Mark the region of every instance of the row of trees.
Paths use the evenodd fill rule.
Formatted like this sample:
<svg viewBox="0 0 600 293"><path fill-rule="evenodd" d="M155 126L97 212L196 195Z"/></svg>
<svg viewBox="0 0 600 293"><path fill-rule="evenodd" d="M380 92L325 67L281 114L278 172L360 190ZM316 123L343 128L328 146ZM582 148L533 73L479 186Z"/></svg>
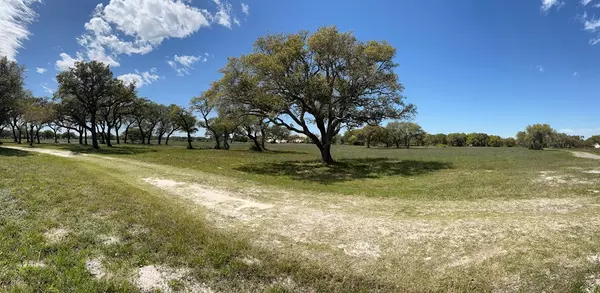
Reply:
<svg viewBox="0 0 600 293"><path fill-rule="evenodd" d="M527 126L525 130L517 133L516 138L511 137L505 138L495 135L489 135L485 133L472 133L428 134L417 123L393 121L389 123L384 127L371 125L358 129L347 130L339 139L340 143L345 144L370 146L375 145L382 145L408 148L412 145L421 146L443 146L462 147L466 146L477 147L526 147L532 149L555 148L577 148L592 147L600 143L600 136L592 136L586 140L581 136L559 133L546 124L536 124Z"/></svg>
<svg viewBox="0 0 600 293"><path fill-rule="evenodd" d="M53 98L35 98L23 88L24 67L3 58L0 71L0 122L13 130L15 141L20 142L23 135L32 143L44 126L51 128L57 137L61 131L77 132L81 143L85 143L89 132L93 148L99 148L100 143L112 146L111 136L114 132L119 144L119 133L124 127L125 141L129 131L139 131L143 143L149 143L153 134L160 140L176 131L187 133L188 147L192 149L191 134L201 127L215 140L215 148L228 149L230 141L237 135L243 135L252 141L256 150L264 150L268 129L282 137L291 131L304 136L319 148L322 161L327 164L334 163L330 148L341 129L380 124L383 119L401 119L412 117L416 112L414 105L404 103L403 87L394 71L397 65L393 60L397 50L385 42L371 41L363 42L356 39L352 33L341 33L334 27L323 27L311 35L305 31L292 34L268 35L257 40L252 53L228 60L227 65L221 70L223 77L211 85L210 89L191 100L189 109L174 105L164 106L136 96L135 85L126 85L114 77L109 67L99 62L79 62L72 68L57 75L58 90Z"/></svg>
<svg viewBox="0 0 600 293"><path fill-rule="evenodd" d="M492 147L500 147L504 146L511 147L515 146L516 142L515 138L505 138L495 135L490 135L483 133L473 133L467 134L463 133L437 134L430 134L424 131L420 125L410 122L402 122L394 121L389 123L385 127L377 126L367 126L363 128L349 130L344 133L340 140L342 144L365 145L368 147L375 144L382 144L388 147L392 146L409 148L411 145L424 146L448 146L459 147L468 146L483 147L487 146Z"/></svg>

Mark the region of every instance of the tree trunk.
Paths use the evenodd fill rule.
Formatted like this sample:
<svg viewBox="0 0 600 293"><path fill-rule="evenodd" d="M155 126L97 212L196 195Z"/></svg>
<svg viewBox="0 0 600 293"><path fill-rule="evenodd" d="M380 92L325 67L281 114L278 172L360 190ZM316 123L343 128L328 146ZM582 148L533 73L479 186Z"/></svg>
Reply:
<svg viewBox="0 0 600 293"><path fill-rule="evenodd" d="M255 147L256 151L262 152L263 150L261 144L259 142L257 137L255 136L251 136L249 137L253 140Z"/></svg>
<svg viewBox="0 0 600 293"><path fill-rule="evenodd" d="M174 128L173 130L169 132L167 136L166 135L165 145L168 145L169 140L171 135L172 135L175 130Z"/></svg>
<svg viewBox="0 0 600 293"><path fill-rule="evenodd" d="M162 135L163 137L164 133L160 133L160 131L157 136L157 144L160 145L161 145L162 139Z"/></svg>
<svg viewBox="0 0 600 293"><path fill-rule="evenodd" d="M95 118L94 114L92 114L90 119L91 125L90 129L91 131L92 144L92 148L97 149L99 149L98 139L97 134L96 127L97 127Z"/></svg>
<svg viewBox="0 0 600 293"><path fill-rule="evenodd" d="M30 125L29 138L30 138L29 141L29 146L32 147L33 147L34 138L33 137L33 133L34 129L33 125Z"/></svg>
<svg viewBox="0 0 600 293"><path fill-rule="evenodd" d="M115 128L116 138L116 143L119 144L120 144L119 132L119 128L121 127L117 127Z"/></svg>
<svg viewBox="0 0 600 293"><path fill-rule="evenodd" d="M193 149L192 143L192 139L191 134L188 130L187 135L187 140L188 142L187 149Z"/></svg>
<svg viewBox="0 0 600 293"><path fill-rule="evenodd" d="M266 141L266 132L264 128L261 128L261 146L263 150L266 150L266 145L265 147Z"/></svg>
<svg viewBox="0 0 600 293"><path fill-rule="evenodd" d="M17 143L20 144L22 143L22 133L21 128L17 127L18 133L18 139Z"/></svg>
<svg viewBox="0 0 600 293"><path fill-rule="evenodd" d="M87 147L88 143L87 134L87 129L84 128L84 143Z"/></svg>
<svg viewBox="0 0 600 293"><path fill-rule="evenodd" d="M129 132L130 125L128 125L125 130L124 137L124 144L127 144L128 134L128 130Z"/></svg>
<svg viewBox="0 0 600 293"><path fill-rule="evenodd" d="M17 143L18 141L16 130L16 127L15 126L11 124L12 130L14 141L14 143Z"/></svg>
<svg viewBox="0 0 600 293"><path fill-rule="evenodd" d="M370 144L371 140L369 139L366 140L367 146L367 148L370 148Z"/></svg>
<svg viewBox="0 0 600 293"><path fill-rule="evenodd" d="M140 133L142 141L141 143L143 146L146 142L145 141L146 136L145 138L145 133L143 131L141 127L140 128Z"/></svg>
<svg viewBox="0 0 600 293"><path fill-rule="evenodd" d="M110 126L107 126L107 131L106 133L108 134L105 134L106 138L105 137L107 147L112 147L113 145L111 144L111 140L110 136L111 130Z"/></svg>
<svg viewBox="0 0 600 293"><path fill-rule="evenodd" d="M70 129L67 129L67 140L68 144L72 143L70 141Z"/></svg>
<svg viewBox="0 0 600 293"><path fill-rule="evenodd" d="M54 139L55 143L58 143L58 137L57 132L58 131L54 130Z"/></svg>
<svg viewBox="0 0 600 293"><path fill-rule="evenodd" d="M326 144L319 148L321 153L322 162L327 165L329 165L335 163L335 162L331 154L331 146L330 144Z"/></svg>
<svg viewBox="0 0 600 293"><path fill-rule="evenodd" d="M39 131L40 133L40 128L37 128L36 133L37 144L40 144L40 138Z"/></svg>
<svg viewBox="0 0 600 293"><path fill-rule="evenodd" d="M220 137L218 135L214 135L216 145L215 145L214 149L221 149Z"/></svg>

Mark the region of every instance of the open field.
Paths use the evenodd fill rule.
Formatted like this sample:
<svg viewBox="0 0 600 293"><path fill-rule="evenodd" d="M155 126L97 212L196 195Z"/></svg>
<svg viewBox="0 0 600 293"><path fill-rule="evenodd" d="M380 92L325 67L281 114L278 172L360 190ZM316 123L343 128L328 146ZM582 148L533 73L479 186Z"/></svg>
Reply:
<svg viewBox="0 0 600 293"><path fill-rule="evenodd" d="M75 145L46 144L31 150L49 152L55 156L0 147L0 229L2 262L0 272L0 287L12 291L131 291L156 289L204 292L237 291L439 291L558 292L595 290L600 282L600 161L578 158L565 151L531 151L520 148L367 149L363 147L339 146L332 151L339 164L328 168L318 164L314 145L270 145L270 153L247 152L247 145L237 145L230 151L200 149L188 151L181 147L127 145L95 152Z"/></svg>

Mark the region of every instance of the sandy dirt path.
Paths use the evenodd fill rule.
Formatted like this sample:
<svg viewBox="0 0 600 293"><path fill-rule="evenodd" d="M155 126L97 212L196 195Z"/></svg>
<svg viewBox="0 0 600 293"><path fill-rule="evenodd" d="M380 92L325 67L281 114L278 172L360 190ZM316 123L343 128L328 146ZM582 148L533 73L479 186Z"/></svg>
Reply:
<svg viewBox="0 0 600 293"><path fill-rule="evenodd" d="M571 151L572 154L576 157L583 158L600 160L600 155L597 155L585 152L577 151Z"/></svg>
<svg viewBox="0 0 600 293"><path fill-rule="evenodd" d="M518 289L518 276L499 265L482 266L483 263L501 263L524 253L541 254L529 250L532 243L545 242L549 239L567 240L584 235L594 235L600 225L600 202L594 197L576 197L549 199L449 201L419 201L342 196L331 194L313 194L295 190L280 190L188 169L178 168L127 159L94 155L75 155L68 151L33 148L6 147L8 148L59 156L97 165L125 183L152 190L161 196L189 203L191 208L200 208L205 214L207 220L217 226L248 238L255 245L319 263L341 273L365 275L378 274L382 280L396 282L400 278L410 278L411 273L422 271L440 278L454 275L452 270L476 267L483 273L494 275L498 288L513 287ZM552 262L571 267L586 263L586 255L575 258L565 255L555 255L555 259L544 259L545 263ZM542 249L553 249L549 246Z"/></svg>

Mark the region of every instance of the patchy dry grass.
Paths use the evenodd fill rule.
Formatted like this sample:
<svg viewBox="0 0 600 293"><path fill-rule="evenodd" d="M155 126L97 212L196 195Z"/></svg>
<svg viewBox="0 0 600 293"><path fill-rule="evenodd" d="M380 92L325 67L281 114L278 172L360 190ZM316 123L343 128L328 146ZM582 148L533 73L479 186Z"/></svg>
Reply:
<svg viewBox="0 0 600 293"><path fill-rule="evenodd" d="M12 197L4 211L15 215L15 221L30 222L37 228L21 237L21 242L33 237L44 246L70 244L66 258L78 260L83 280L61 288L110 288L137 290L146 289L141 281L163 290L264 291L443 291L558 292L595 290L600 281L600 242L600 199L594 191L600 191L599 162L576 158L565 152L532 152L520 149L481 149L388 150L370 150L365 152L366 157L381 151L383 156L374 160L377 164L368 167L368 159L353 158L347 154L346 168L369 171L373 176L345 174L324 183L317 178L299 178L282 164L277 174L235 173L238 166L227 165L225 155L255 154L243 151L229 153L210 150L186 152L156 147L153 155L76 156L68 158L51 158L44 155L11 154L3 160L1 188L10 189ZM19 258L45 266L26 266L37 271L56 268L49 251L38 257ZM288 151L264 154L275 162L257 161L254 165L260 168L288 160L288 156L306 156ZM49 212L23 217L30 210L20 206L32 200ZM205 160L209 166L181 168L178 160ZM67 231L62 240L51 244L46 237L59 229ZM311 160L294 159L296 167L310 174ZM24 262L15 262L7 272L18 272ZM45 175L25 181L13 177L34 177L36 169ZM8 167L19 162L26 165L15 172ZM326 174L332 170L316 166L316 174ZM326 192L333 186L343 189L343 194ZM387 189L377 187L385 182L394 183ZM384 170L377 165L389 164L393 170ZM20 288L5 284L0 273L0 283L7 288ZM363 183L353 194L350 187ZM30 185L27 193L14 194ZM49 197L63 200L48 203ZM223 157L207 159L212 153ZM248 180L246 176L257 176L258 180ZM117 240L106 244L110 236ZM271 182L278 177L284 182Z"/></svg>

